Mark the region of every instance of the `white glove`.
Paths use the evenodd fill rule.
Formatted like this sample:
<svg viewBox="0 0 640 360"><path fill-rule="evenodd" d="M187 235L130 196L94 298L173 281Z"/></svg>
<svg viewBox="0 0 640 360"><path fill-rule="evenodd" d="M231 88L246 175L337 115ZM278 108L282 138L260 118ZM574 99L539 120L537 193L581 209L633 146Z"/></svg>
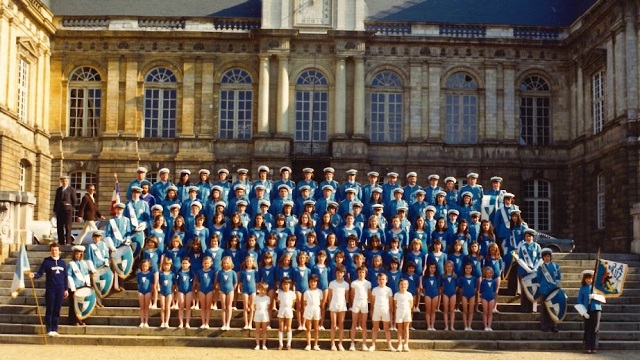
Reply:
<svg viewBox="0 0 640 360"><path fill-rule="evenodd" d="M587 313L586 313L582 316L586 319L589 319L590 317L591 316Z"/></svg>

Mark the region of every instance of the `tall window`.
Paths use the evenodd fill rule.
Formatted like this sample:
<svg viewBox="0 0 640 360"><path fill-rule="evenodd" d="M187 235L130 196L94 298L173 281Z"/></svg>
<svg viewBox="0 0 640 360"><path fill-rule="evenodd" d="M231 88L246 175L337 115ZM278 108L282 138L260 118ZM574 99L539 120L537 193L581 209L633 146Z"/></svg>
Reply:
<svg viewBox="0 0 640 360"><path fill-rule="evenodd" d="M597 176L597 225L597 229L604 229L605 225L605 182L604 173L599 173Z"/></svg>
<svg viewBox="0 0 640 360"><path fill-rule="evenodd" d="M371 121L370 138L372 142L389 142L396 143L402 141L402 105L403 101L402 96L402 82L399 76L389 71L384 71L377 74L372 81L370 112Z"/></svg>
<svg viewBox="0 0 640 360"><path fill-rule="evenodd" d="M551 215L550 211L551 207L551 203L550 182L543 180L529 180L524 183L524 202L522 206L524 220L528 223L529 227L542 231L551 231Z"/></svg>
<svg viewBox="0 0 640 360"><path fill-rule="evenodd" d="M18 184L19 188L19 191L23 192L26 191L26 168L25 164L22 160L19 165L19 180Z"/></svg>
<svg viewBox="0 0 640 360"><path fill-rule="evenodd" d="M173 72L166 68L159 67L151 70L145 77L144 106L144 136L150 138L174 138L176 134L177 85L177 81Z"/></svg>
<svg viewBox="0 0 640 360"><path fill-rule="evenodd" d="M92 184L96 185L97 190L97 174L95 173L84 171L79 171L77 172L73 172L69 174L70 179L69 183L76 191L76 195L79 202L81 199L87 192L87 185ZM77 208L75 211L74 218L78 216Z"/></svg>
<svg viewBox="0 0 640 360"><path fill-rule="evenodd" d="M478 84L471 76L463 72L459 72L452 75L448 78L445 85L446 91L446 127L445 142L451 144L473 144L477 143L477 118L478 98L477 94Z"/></svg>
<svg viewBox="0 0 640 360"><path fill-rule="evenodd" d="M596 134L602 131L604 121L605 91L605 70L601 70L592 75L592 99L593 133Z"/></svg>
<svg viewBox="0 0 640 360"><path fill-rule="evenodd" d="M101 78L99 73L94 69L90 67L81 67L74 70L69 79L69 136L74 137L97 137L100 126L101 106Z"/></svg>
<svg viewBox="0 0 640 360"><path fill-rule="evenodd" d="M521 93L520 98L520 145L542 146L550 144L550 89L548 83L542 78L538 76L530 76L521 83L519 88Z"/></svg>
<svg viewBox="0 0 640 360"><path fill-rule="evenodd" d="M314 69L310 69L302 72L296 81L296 86L295 97L296 101L295 108L295 132L294 139L297 144L294 144L294 152L301 153L310 155L315 154L324 153L328 152L327 139L328 109L328 82L324 74Z"/></svg>
<svg viewBox="0 0 640 360"><path fill-rule="evenodd" d="M247 72L241 69L231 69L222 76L220 94L219 133L219 137L223 139L251 139L252 131L252 111L253 99L252 78Z"/></svg>
<svg viewBox="0 0 640 360"><path fill-rule="evenodd" d="M29 77L30 65L25 59L21 57L18 61L18 88L17 105L18 115L19 119L23 122L27 122L28 118L29 86Z"/></svg>

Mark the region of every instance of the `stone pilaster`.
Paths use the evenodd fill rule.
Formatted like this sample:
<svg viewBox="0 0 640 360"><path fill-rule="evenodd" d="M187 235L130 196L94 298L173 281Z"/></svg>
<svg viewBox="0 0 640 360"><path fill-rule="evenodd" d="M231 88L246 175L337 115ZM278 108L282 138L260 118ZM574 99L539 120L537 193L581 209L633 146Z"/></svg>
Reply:
<svg viewBox="0 0 640 360"><path fill-rule="evenodd" d="M353 106L354 120L354 137L366 137L365 132L365 80L364 59L360 58L355 58L354 61L355 65L354 82L354 102Z"/></svg>
<svg viewBox="0 0 640 360"><path fill-rule="evenodd" d="M346 87L345 64L345 57L340 57L336 60L335 93L334 122L334 136L337 138L345 137L346 121L345 113L346 99Z"/></svg>
<svg viewBox="0 0 640 360"><path fill-rule="evenodd" d="M269 57L266 55L260 55L259 72L259 83L258 114L258 134L267 134L269 127Z"/></svg>

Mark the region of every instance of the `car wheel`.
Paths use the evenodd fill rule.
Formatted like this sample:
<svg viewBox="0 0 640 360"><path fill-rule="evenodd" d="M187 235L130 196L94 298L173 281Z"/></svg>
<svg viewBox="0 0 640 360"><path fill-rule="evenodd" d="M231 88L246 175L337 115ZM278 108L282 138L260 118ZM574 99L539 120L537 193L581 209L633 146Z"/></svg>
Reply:
<svg viewBox="0 0 640 360"><path fill-rule="evenodd" d="M560 248L556 245L551 245L547 247L549 248L554 252L552 253L557 253L561 252Z"/></svg>

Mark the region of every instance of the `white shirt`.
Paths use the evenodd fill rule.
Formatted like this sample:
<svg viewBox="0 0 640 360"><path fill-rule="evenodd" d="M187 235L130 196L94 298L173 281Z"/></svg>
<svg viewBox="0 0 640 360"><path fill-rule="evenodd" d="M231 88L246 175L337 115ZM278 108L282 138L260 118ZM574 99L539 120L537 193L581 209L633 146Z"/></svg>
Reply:
<svg viewBox="0 0 640 360"><path fill-rule="evenodd" d="M286 292L282 290L279 290L278 295L278 299L281 308L293 308L293 306L295 299L295 292L290 290Z"/></svg>
<svg viewBox="0 0 640 360"><path fill-rule="evenodd" d="M351 286L353 290L354 288L354 301L367 301L368 299L368 292L371 288L371 283L367 280L362 280L355 279L357 280L352 281Z"/></svg>
<svg viewBox="0 0 640 360"><path fill-rule="evenodd" d="M304 299L306 302L306 306L309 307L320 307L322 299L323 294L322 290L316 288L315 290L310 289L304 292Z"/></svg>
<svg viewBox="0 0 640 360"><path fill-rule="evenodd" d="M413 295L407 291L405 293L401 293L399 292L394 295L394 299L396 302L396 310L398 313L411 310L410 308L411 302L413 299Z"/></svg>
<svg viewBox="0 0 640 360"><path fill-rule="evenodd" d="M338 301L346 301L346 293L349 289L350 287L348 282L344 281L344 280L340 283L335 280L334 280L330 282L329 287L332 291L332 297L331 302Z"/></svg>
<svg viewBox="0 0 640 360"><path fill-rule="evenodd" d="M389 298L393 297L392 291L389 287L386 286L382 287L377 287L372 290L372 295L375 299L375 305L374 305L376 309L385 310L389 310Z"/></svg>

